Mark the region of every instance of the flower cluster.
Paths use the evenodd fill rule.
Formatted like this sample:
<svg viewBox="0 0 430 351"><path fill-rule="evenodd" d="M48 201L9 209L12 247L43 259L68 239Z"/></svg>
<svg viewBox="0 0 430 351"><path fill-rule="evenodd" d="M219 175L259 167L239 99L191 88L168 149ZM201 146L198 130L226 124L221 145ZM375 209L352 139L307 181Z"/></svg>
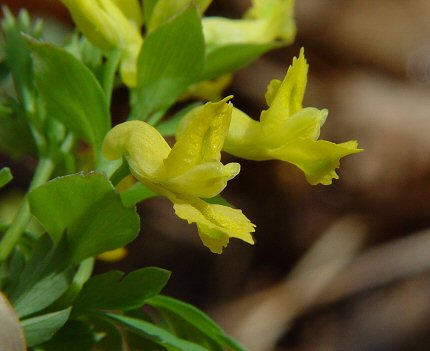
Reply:
<svg viewBox="0 0 430 351"><path fill-rule="evenodd" d="M249 243L254 243L251 234L254 230L254 225L238 210L224 206L206 203L202 198L210 198L220 193L225 188L227 181L238 175L240 168L238 163L230 163L224 166L220 161L221 149L239 157L252 160L261 160L278 159L292 163L302 170L310 184L331 184L333 178L339 178L334 169L338 168L342 157L359 152L356 140L338 144L323 140L318 140L321 128L327 116L327 111L314 108L302 108L302 102L306 86L308 65L302 49L299 57L294 59L283 81L272 80L267 88L266 98L269 108L261 113L260 122L256 121L227 102L228 98L216 103L209 103L193 110L184 117L177 131L177 141L172 149L154 127L142 121L129 121L114 127L107 135L104 145L104 152L109 159L116 159L125 156L129 163L132 174L156 193L166 197L173 202L176 214L190 223L196 223L203 243L214 252L220 253L231 237L239 238Z"/></svg>
<svg viewBox="0 0 430 351"><path fill-rule="evenodd" d="M275 159L292 163L303 171L310 184L331 184L342 157L359 152L356 140L338 144L323 140L318 140L321 128L327 116L327 111L309 107L303 109L302 102L306 87L308 67L303 50L289 69L283 81L273 79L267 88L266 99L269 108L261 113L260 121L256 121L229 103L228 98L196 108L187 114L178 126L176 144L171 148L156 128L142 121L128 121L113 128L106 136L103 147L106 158L113 159L126 158L132 174L152 191L171 200L177 216L191 223L196 223L202 242L214 252L220 253L232 237L253 244L254 226L240 210L217 204L210 203L204 200L218 195L225 187L228 181L239 173L240 167L238 163L221 164L221 149L238 157L257 161ZM185 0L176 2L161 0L145 8L150 14L144 14L139 0L61 0L69 9L79 29L93 44L106 51L119 50L121 54L120 70L123 81L130 87L136 86L136 62L145 40L141 33L141 27L145 24L147 36L170 21L183 7L194 6L199 15L203 13L212 1L208 0L189 1ZM254 0L243 19L237 20L218 17L205 17L200 21L206 44L206 55L217 48L232 45L247 45L274 44L278 39L287 44L293 39L296 31L292 13L294 0ZM228 74L213 81L199 81L190 85L183 96L217 96L229 81Z"/></svg>

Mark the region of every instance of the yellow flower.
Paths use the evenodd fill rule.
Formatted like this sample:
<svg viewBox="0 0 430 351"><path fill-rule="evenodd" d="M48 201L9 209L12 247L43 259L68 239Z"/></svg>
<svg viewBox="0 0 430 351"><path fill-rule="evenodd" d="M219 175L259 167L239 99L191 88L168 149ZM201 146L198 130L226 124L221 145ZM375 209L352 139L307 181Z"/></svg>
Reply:
<svg viewBox="0 0 430 351"><path fill-rule="evenodd" d="M299 58L295 58L283 81L277 80L271 80L266 93L266 100L269 108L261 113L260 122L255 121L238 109L234 109L229 132L224 145L224 150L232 154L246 159L259 160L279 159L294 164L304 172L309 183L314 185L320 183L326 185L331 184L333 178L338 179L335 169L339 167L341 157L351 154L362 152L357 147L357 141L350 141L338 144L323 140L318 140L321 127L324 123L328 114L327 110L319 110L315 108L302 108L302 102L306 87L307 79L308 65L302 48Z"/></svg>
<svg viewBox="0 0 430 351"><path fill-rule="evenodd" d="M250 233L254 231L254 226L240 210L205 202L202 198L210 198L220 193L225 188L227 181L238 175L241 166L235 162L224 165L220 162L221 151L231 118L232 105L227 102L228 98L217 103L209 103L193 111L193 120L185 129L181 137L177 139L176 144L171 148L155 128L142 121L129 121L116 126L107 134L103 146L103 151L108 159L117 159L125 156L129 164L131 173L140 181L156 193L166 197L173 203L176 214L181 218L191 223L196 223L202 241L212 252L221 253L231 237L238 238L252 244L254 239Z"/></svg>
<svg viewBox="0 0 430 351"><path fill-rule="evenodd" d="M200 100L212 101L221 99L222 93L232 81L232 74L226 74L212 80L206 80L195 83L189 86L185 92L181 97L181 100L186 100L190 98L196 98Z"/></svg>
<svg viewBox="0 0 430 351"><path fill-rule="evenodd" d="M115 262L123 260L127 255L127 250L125 247L123 247L109 251L107 251L101 254L97 255L97 259L102 261L109 262Z"/></svg>
<svg viewBox="0 0 430 351"><path fill-rule="evenodd" d="M121 50L121 65L120 70L123 81L129 86L135 86L136 82L136 62L143 40L140 30L143 20L142 11L138 0L61 0L70 12L72 17L78 28L94 45L106 51L117 49Z"/></svg>
<svg viewBox="0 0 430 351"><path fill-rule="evenodd" d="M332 184L332 178L339 179L334 169L338 168L342 157L363 151L357 148L357 141L350 141L338 144L323 140L318 140L321 128L328 114L327 110L319 110L315 108L302 108L302 102L306 86L308 66L302 48L299 58L295 58L283 81L277 80L272 80L267 88L266 99L269 108L261 113L259 122L254 120L238 109L233 109L230 127L223 149L231 154L246 159L259 161L263 160L278 159L294 164L303 171L309 183L314 185L320 183L326 185ZM187 124L191 122L193 115L187 115L178 127L177 135L181 135Z"/></svg>
<svg viewBox="0 0 430 351"><path fill-rule="evenodd" d="M296 28L293 17L294 0L253 0L251 7L244 16L244 19L238 20L219 17L209 17L202 20L205 39L208 44L220 45L237 44L260 44L269 43L277 39L280 39L286 42L291 42L294 38L296 32Z"/></svg>

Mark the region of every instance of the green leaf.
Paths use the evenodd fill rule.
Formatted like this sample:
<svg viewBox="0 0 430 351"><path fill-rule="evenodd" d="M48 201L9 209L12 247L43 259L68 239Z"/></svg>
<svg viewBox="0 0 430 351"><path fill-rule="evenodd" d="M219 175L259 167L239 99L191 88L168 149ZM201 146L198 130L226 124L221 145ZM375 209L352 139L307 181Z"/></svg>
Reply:
<svg viewBox="0 0 430 351"><path fill-rule="evenodd" d="M153 10L155 6L159 0L146 0L144 1L143 2L143 7L144 19L144 23L147 24L151 21L150 20Z"/></svg>
<svg viewBox="0 0 430 351"><path fill-rule="evenodd" d="M12 99L8 99L8 100L0 104L0 151L12 158L16 158L24 154L36 154L37 148L26 120L22 112L19 108L18 102Z"/></svg>
<svg viewBox="0 0 430 351"><path fill-rule="evenodd" d="M181 301L165 296L157 295L146 302L148 304L162 311L166 311L175 315L191 325L221 346L226 347L228 350L243 351L245 349L229 336L225 335L224 331L210 318L204 313L195 307L191 305Z"/></svg>
<svg viewBox="0 0 430 351"><path fill-rule="evenodd" d="M95 172L88 174L76 174L57 178L35 189L29 193L29 200L31 211L57 243L65 232L66 232L73 262L79 262L85 258L124 246L136 237L140 228L138 215L135 208L125 208L122 204L120 197L115 191L113 187L103 174Z"/></svg>
<svg viewBox="0 0 430 351"><path fill-rule="evenodd" d="M148 33L150 33L155 29L161 25L167 22L180 13L185 9L183 8L190 6L191 2L195 4L200 14L203 13L210 4L212 0L177 0L173 1L169 0L157 0L156 4L152 6L150 15L151 17L148 23L147 28Z"/></svg>
<svg viewBox="0 0 430 351"><path fill-rule="evenodd" d="M6 61L2 58L0 61L0 84L2 84L6 78L7 78L10 73L10 69L9 66Z"/></svg>
<svg viewBox="0 0 430 351"><path fill-rule="evenodd" d="M1 268L2 272L1 281L2 290L5 292L11 291L18 283L20 277L25 267L26 263L26 259L19 246L17 246L13 251L9 259L3 264Z"/></svg>
<svg viewBox="0 0 430 351"><path fill-rule="evenodd" d="M122 330L124 338L127 344L131 350L136 351L145 351L149 350L154 351L165 351L166 349L153 341L141 335L128 330L124 330L121 326L116 326ZM153 320L149 314L153 315L153 311L148 311L150 314L146 313L144 308L138 308L140 309L130 310L125 312L124 315L128 317L145 321L153 324ZM111 321L108 322L112 323Z"/></svg>
<svg viewBox="0 0 430 351"><path fill-rule="evenodd" d="M5 168L0 169L0 188L1 188L11 181L13 178L12 174L9 168L7 167L3 167Z"/></svg>
<svg viewBox="0 0 430 351"><path fill-rule="evenodd" d="M131 187L120 194L123 205L127 207L133 206L142 201L151 198L158 196L158 195L144 185L143 183L137 182Z"/></svg>
<svg viewBox="0 0 430 351"><path fill-rule="evenodd" d="M95 334L102 336L98 338L95 350L100 351L117 351L123 349L124 341L124 331L118 328L109 320L105 320L100 318L96 318L96 316L90 316L95 318L90 319ZM132 349L134 351L138 351L133 349ZM76 351L81 351L80 349Z"/></svg>
<svg viewBox="0 0 430 351"><path fill-rule="evenodd" d="M167 310L159 311L161 320L162 320L161 325L166 325L168 330L175 334L178 337L192 342L202 346L212 351L225 351L226 349L195 327L179 316Z"/></svg>
<svg viewBox="0 0 430 351"><path fill-rule="evenodd" d="M211 48L211 49L207 51L204 69L198 80L204 80L213 79L228 73L231 73L246 66L266 52L282 46L280 43L270 43L268 44L234 44Z"/></svg>
<svg viewBox="0 0 430 351"><path fill-rule="evenodd" d="M92 351L93 347L96 343L96 339L94 334L90 326L86 323L82 321L76 320L69 320L54 336L53 338L46 343L42 345L43 351Z"/></svg>
<svg viewBox="0 0 430 351"><path fill-rule="evenodd" d="M167 108L173 104L186 88L198 78L203 68L205 46L200 17L196 8L191 6L170 21L154 30L145 40L138 59L138 85L132 103L132 119L146 119L154 112Z"/></svg>
<svg viewBox="0 0 430 351"><path fill-rule="evenodd" d="M58 330L65 324L68 319L70 314L71 308L67 308L67 309L38 316L23 320L21 324L24 330L25 335L27 342L28 347L32 347L38 345L51 339Z"/></svg>
<svg viewBox="0 0 430 351"><path fill-rule="evenodd" d="M28 39L34 59L34 72L37 86L46 106L47 116L58 120L68 128L93 146L98 153L101 147L105 135L110 128L110 116L106 97L96 78L86 66L65 50L46 43Z"/></svg>
<svg viewBox="0 0 430 351"><path fill-rule="evenodd" d="M208 203L213 204L217 204L226 206L234 208L234 206L227 201L221 194L219 194L211 198L205 198L205 201Z"/></svg>
<svg viewBox="0 0 430 351"><path fill-rule="evenodd" d="M120 324L131 331L147 338L158 344L163 346L169 350L182 351L208 351L207 349L193 343L178 338L167 331L155 325L145 321L133 318L110 313L106 313L102 315Z"/></svg>
<svg viewBox="0 0 430 351"><path fill-rule="evenodd" d="M140 335L134 333L127 330L126 332L125 330L125 337L127 345L129 346L131 350L136 351L148 351L146 350L155 351L165 351L166 349L158 344ZM118 350L113 350L116 351Z"/></svg>
<svg viewBox="0 0 430 351"><path fill-rule="evenodd" d="M7 64L12 72L17 90L26 107L29 107L29 100L34 90L33 74L32 70L30 54L28 46L22 35L22 32L32 36L39 37L41 30L41 21L36 21L33 25L28 14L25 10L20 12L17 18L4 6L4 17L1 23L5 39L4 46Z"/></svg>
<svg viewBox="0 0 430 351"><path fill-rule="evenodd" d="M124 273L120 271L112 271L95 276L86 282L76 300L74 304L74 311L93 310L97 309L120 310L131 310L142 306L147 299L152 297L160 292L167 282L170 276L170 272L156 267L147 267L132 272L124 277Z"/></svg>
<svg viewBox="0 0 430 351"><path fill-rule="evenodd" d="M20 276L16 285L9 287L6 291L14 305L16 312L21 318L39 311L49 306L63 294L68 288L71 282L72 276L72 272L67 263L69 260L65 241L63 241L55 248L48 235L44 235L36 242L33 252Z"/></svg>

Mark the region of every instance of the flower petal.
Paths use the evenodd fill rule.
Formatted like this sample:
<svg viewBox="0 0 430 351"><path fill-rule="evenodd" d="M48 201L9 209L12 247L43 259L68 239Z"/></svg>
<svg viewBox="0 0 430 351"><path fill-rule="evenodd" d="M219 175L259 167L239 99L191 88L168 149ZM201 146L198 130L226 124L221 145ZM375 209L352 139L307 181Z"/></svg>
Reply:
<svg viewBox="0 0 430 351"><path fill-rule="evenodd" d="M142 9L138 0L112 0L115 4L118 7L128 20L133 22L136 26L140 28L143 24L143 14Z"/></svg>
<svg viewBox="0 0 430 351"><path fill-rule="evenodd" d="M192 168L188 171L174 178L170 178L161 184L173 192L180 194L186 194L200 197L209 198L217 195L227 186L227 181L235 177L240 171L240 165L237 163L231 163L224 165L218 161L213 161L200 164Z"/></svg>
<svg viewBox="0 0 430 351"><path fill-rule="evenodd" d="M163 161L168 155L171 149L165 140L155 128L142 121L129 121L118 125L111 129L106 136L102 146L104 155L109 159L116 159L120 158L124 155L128 161L132 174L141 181L158 179L160 175L164 175L165 171Z"/></svg>
<svg viewBox="0 0 430 351"><path fill-rule="evenodd" d="M268 26L267 21L263 20L245 19L239 20L220 17L206 17L202 19L203 31L206 43L209 45L214 45L218 46L234 44L244 44L248 43L253 44L261 44L270 42L274 39L273 35L267 35L267 28Z"/></svg>
<svg viewBox="0 0 430 351"><path fill-rule="evenodd" d="M188 197L189 198L177 198L174 202L174 208L177 216L191 223L197 223L200 236L204 245L208 247L213 253L221 253L223 249L228 243L230 238L238 238L250 244L255 243L251 233L255 231L255 225L251 223L247 217L243 214L241 210L235 209L225 206L214 204L209 204L200 199Z"/></svg>
<svg viewBox="0 0 430 351"><path fill-rule="evenodd" d="M209 17L202 20L203 27L206 43L215 45L244 44L262 44L271 42L279 38L287 42L292 41L296 33L296 29L293 17L294 0L254 0L252 6L246 14L244 19L238 20L219 17Z"/></svg>
<svg viewBox="0 0 430 351"><path fill-rule="evenodd" d="M296 26L294 20L294 0L252 0L252 7L245 13L244 18L256 19L259 18L264 18L269 22L271 26L270 28L272 32L277 33L277 37L284 40L289 41L293 39L296 33Z"/></svg>
<svg viewBox="0 0 430 351"><path fill-rule="evenodd" d="M96 46L104 50L110 50L116 48L124 48L128 37L133 36L137 33L137 29L132 25L121 11L112 0L61 0L69 10L74 21L81 32Z"/></svg>
<svg viewBox="0 0 430 351"><path fill-rule="evenodd" d="M269 105L269 109L261 113L260 121L261 121L263 128L274 130L277 130L291 116L302 109L302 104L307 82L308 65L304 55L303 47L298 58L294 57L292 65L290 66L284 79L280 84L276 81L272 81L269 85L266 94L266 100Z"/></svg>
<svg viewBox="0 0 430 351"><path fill-rule="evenodd" d="M297 139L304 139L317 140L320 135L320 130L326 119L328 114L327 109L320 110L309 107L310 108L305 108L296 113L286 120L283 125L279 125L278 129L275 130L263 128L262 139L265 146L270 149L279 147L281 145L293 143Z"/></svg>
<svg viewBox="0 0 430 351"><path fill-rule="evenodd" d="M283 81L272 80L268 86L266 97L269 109L261 113L260 122L255 121L245 114L237 109L233 110L229 133L225 141L224 150L236 156L257 161L275 159L279 159L294 164L302 170L310 184L331 184L333 178L338 178L335 170L339 165L341 157L363 151L357 148L357 142L353 141L337 144L322 140L318 141L321 127L324 123L328 114L327 110L319 110L315 108L302 108L302 102L306 86L308 66L302 49L298 58L294 58Z"/></svg>
<svg viewBox="0 0 430 351"><path fill-rule="evenodd" d="M319 137L321 127L325 121L327 114L327 110L319 110L315 108L305 108L293 115L275 130L262 128L261 123L255 121L238 109L234 108L233 111L229 132L224 144L224 150L234 155L248 159L255 160L268 160L274 158L270 151L287 143L291 143L298 138L307 138L315 140Z"/></svg>
<svg viewBox="0 0 430 351"><path fill-rule="evenodd" d="M233 108L232 116L229 131L224 143L223 150L233 155L252 160L264 160L268 159L265 150L264 144L262 140L263 136L261 124L248 116L248 115L236 108Z"/></svg>
<svg viewBox="0 0 430 351"><path fill-rule="evenodd" d="M357 153L362 151L362 149L357 149L357 141L349 141L341 144L337 144L323 140L298 139L277 149L270 150L272 157L278 159L292 163L302 170L305 174L307 181L313 185L319 184L328 185L332 184L332 179L338 179L335 169L339 167L341 158L348 155Z"/></svg>
<svg viewBox="0 0 430 351"><path fill-rule="evenodd" d="M221 151L229 126L231 117L232 105L226 102L230 99L230 96L216 103L208 103L191 111L188 122L180 136L177 137L177 141L168 157L164 162L169 177L175 177L188 171L196 165L210 161L219 161L221 156Z"/></svg>
<svg viewBox="0 0 430 351"><path fill-rule="evenodd" d="M208 229L201 226L197 225L198 229L198 233L203 245L210 249L211 253L221 254L224 248L228 246L229 240L229 236L224 233L220 231L211 231ZM212 233L209 235L205 234L209 231Z"/></svg>
<svg viewBox="0 0 430 351"><path fill-rule="evenodd" d="M110 251L107 251L101 254L97 255L97 259L102 261L109 262L115 262L119 261L123 259L127 256L127 250L125 247L121 247Z"/></svg>
<svg viewBox="0 0 430 351"><path fill-rule="evenodd" d="M232 74L227 74L211 80L206 80L195 83L189 86L186 91L181 97L181 100L186 100L194 97L200 100L213 101L220 100L222 96L221 94L232 81Z"/></svg>
<svg viewBox="0 0 430 351"><path fill-rule="evenodd" d="M121 60L120 68L120 72L122 80L128 87L135 87L137 84L137 59L141 48L143 44L143 40L142 37L136 37L134 41L129 43L129 45L124 49Z"/></svg>

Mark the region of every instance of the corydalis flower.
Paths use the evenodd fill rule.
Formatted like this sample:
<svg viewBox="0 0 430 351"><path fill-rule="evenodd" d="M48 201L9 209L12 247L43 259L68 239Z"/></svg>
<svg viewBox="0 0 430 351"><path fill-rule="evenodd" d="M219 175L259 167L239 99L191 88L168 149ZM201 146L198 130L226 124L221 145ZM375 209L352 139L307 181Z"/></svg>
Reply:
<svg viewBox="0 0 430 351"><path fill-rule="evenodd" d="M246 159L259 161L264 160L278 159L294 164L303 171L309 183L314 185L320 183L326 185L332 184L332 178L339 179L334 169L338 168L342 157L363 151L357 148L357 141L350 141L338 144L323 140L318 140L321 127L324 123L328 114L327 110L319 110L315 108L302 108L302 101L306 87L308 66L302 50L298 59L294 57L293 62L283 81L277 80L272 80L269 85L265 96L269 108L261 113L259 122L254 120L238 109L233 108L230 128L223 149L233 155ZM191 122L193 115L187 115L178 127L177 135L181 135L187 124Z"/></svg>
<svg viewBox="0 0 430 351"><path fill-rule="evenodd" d="M332 184L332 178L339 179L334 169L338 168L342 157L363 151L357 148L357 141L350 141L338 144L323 140L318 140L321 127L324 123L328 114L327 110L319 110L315 108L302 108L302 102L306 87L308 67L302 48L299 58L295 58L283 81L277 80L272 80L269 85L265 96L269 108L261 113L260 122L255 121L238 109L233 110L230 128L224 146L224 150L239 157L252 160L264 160L277 159L292 163L303 171L309 183L314 185L320 183L326 185Z"/></svg>
<svg viewBox="0 0 430 351"><path fill-rule="evenodd" d="M254 226L240 210L216 204L208 204L201 198L209 198L217 195L224 189L228 181L237 175L240 170L240 165L236 163L231 163L224 165L220 162L221 151L231 118L232 105L227 102L228 98L216 103L209 103L193 111L193 121L185 129L181 137L177 139L176 144L171 148L155 128L142 121L131 121L123 123L115 127L107 134L103 146L104 153L108 159L117 159L125 156L129 164L131 173L140 181L156 193L166 197L172 202L177 216L191 223L196 223L201 240L212 252L221 253L231 237L238 238L252 244L253 239L250 233L254 231Z"/></svg>
<svg viewBox="0 0 430 351"><path fill-rule="evenodd" d="M96 46L106 51L117 49L121 51L121 65L120 69L122 78L125 83L130 86L135 86L136 82L136 62L138 54L143 42L140 30L143 20L142 11L138 0L61 0L69 10L71 15L79 30Z"/></svg>
<svg viewBox="0 0 430 351"><path fill-rule="evenodd" d="M294 38L296 31L293 15L294 0L253 0L251 8L245 13L244 18L239 20L220 17L212 17L204 18L202 22L206 43L212 45L243 44L261 44L270 43L277 39L280 39L287 42L291 42Z"/></svg>

